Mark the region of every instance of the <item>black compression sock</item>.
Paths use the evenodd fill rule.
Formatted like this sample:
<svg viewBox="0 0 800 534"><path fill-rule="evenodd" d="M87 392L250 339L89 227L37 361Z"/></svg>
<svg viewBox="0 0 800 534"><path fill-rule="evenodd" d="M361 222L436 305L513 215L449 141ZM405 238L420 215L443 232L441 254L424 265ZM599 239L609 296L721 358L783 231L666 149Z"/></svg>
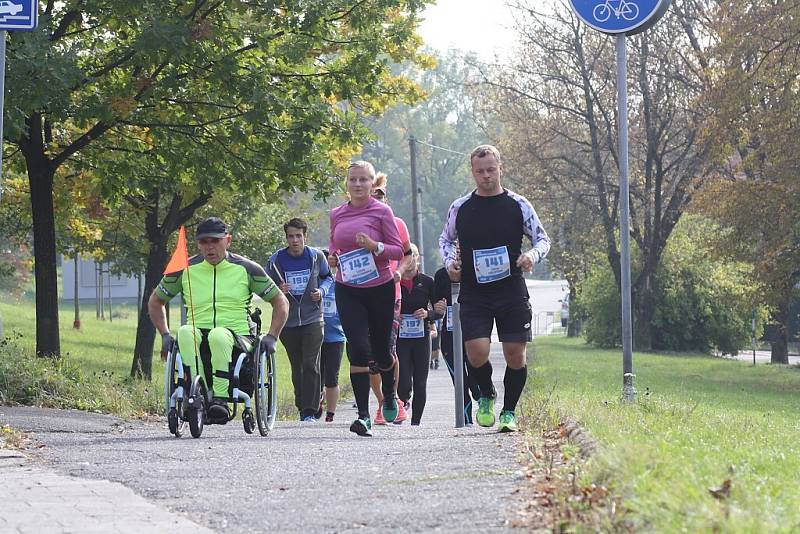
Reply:
<svg viewBox="0 0 800 534"><path fill-rule="evenodd" d="M369 373L351 373L350 377L358 410L359 418L369 417L369 400L370 388Z"/></svg>
<svg viewBox="0 0 800 534"><path fill-rule="evenodd" d="M487 361L482 367L471 367L471 371L476 381L480 388L481 396L494 398L496 394L492 381L492 368L491 363Z"/></svg>
<svg viewBox="0 0 800 534"><path fill-rule="evenodd" d="M514 411L525 386L527 378L527 365L519 369L506 368L504 379L504 403L503 410Z"/></svg>
<svg viewBox="0 0 800 534"><path fill-rule="evenodd" d="M381 389L384 396L385 397L394 395L395 383L394 368L390 369L391 370L381 372Z"/></svg>

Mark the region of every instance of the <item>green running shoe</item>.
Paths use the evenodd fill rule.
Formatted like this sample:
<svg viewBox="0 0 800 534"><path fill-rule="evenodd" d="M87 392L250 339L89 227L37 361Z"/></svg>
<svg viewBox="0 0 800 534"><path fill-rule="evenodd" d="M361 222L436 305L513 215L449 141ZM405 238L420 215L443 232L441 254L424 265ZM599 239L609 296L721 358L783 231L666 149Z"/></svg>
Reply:
<svg viewBox="0 0 800 534"><path fill-rule="evenodd" d="M495 422L494 407L495 398L485 397L480 397L479 402L479 406L476 415L476 419L479 425L483 427L489 427L493 426Z"/></svg>
<svg viewBox="0 0 800 534"><path fill-rule="evenodd" d="M390 395L385 395L382 405L382 414L386 422L392 423L397 418L398 414L398 402L396 397L393 393Z"/></svg>
<svg viewBox="0 0 800 534"><path fill-rule="evenodd" d="M357 419L352 423L350 427L350 431L355 433L360 436L369 437L373 436L371 429L372 423L370 417L365 417Z"/></svg>
<svg viewBox="0 0 800 534"><path fill-rule="evenodd" d="M499 420L498 431L502 433L509 432L515 432L519 430L517 419L513 411L505 410L501 411Z"/></svg>

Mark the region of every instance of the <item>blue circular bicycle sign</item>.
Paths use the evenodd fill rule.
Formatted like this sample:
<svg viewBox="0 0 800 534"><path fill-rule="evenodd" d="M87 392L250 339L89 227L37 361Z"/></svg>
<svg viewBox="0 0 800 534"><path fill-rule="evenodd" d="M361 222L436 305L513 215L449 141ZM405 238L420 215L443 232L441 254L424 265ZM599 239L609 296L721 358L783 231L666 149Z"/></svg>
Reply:
<svg viewBox="0 0 800 534"><path fill-rule="evenodd" d="M664 13L670 4L670 0L569 0L573 11L589 26L604 33L632 35L644 31L655 23Z"/></svg>

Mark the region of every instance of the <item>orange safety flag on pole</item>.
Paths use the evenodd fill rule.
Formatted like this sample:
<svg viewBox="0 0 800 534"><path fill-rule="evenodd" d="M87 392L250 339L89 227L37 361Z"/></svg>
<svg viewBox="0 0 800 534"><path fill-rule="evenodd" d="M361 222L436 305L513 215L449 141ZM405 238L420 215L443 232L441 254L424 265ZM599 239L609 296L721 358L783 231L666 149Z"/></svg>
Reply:
<svg viewBox="0 0 800 534"><path fill-rule="evenodd" d="M163 274L175 273L188 268L188 253L186 240L185 229L183 225L180 226L177 244L170 260L165 269Z"/></svg>

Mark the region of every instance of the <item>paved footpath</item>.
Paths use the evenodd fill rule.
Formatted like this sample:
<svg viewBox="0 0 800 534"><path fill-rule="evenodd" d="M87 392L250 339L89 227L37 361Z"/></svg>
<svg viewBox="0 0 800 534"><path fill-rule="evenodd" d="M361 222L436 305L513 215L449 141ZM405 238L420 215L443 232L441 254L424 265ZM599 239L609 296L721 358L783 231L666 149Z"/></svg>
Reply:
<svg viewBox="0 0 800 534"><path fill-rule="evenodd" d="M430 371L427 407L420 427L405 424L376 427L373 438L360 438L347 431L355 413L350 404L340 407L334 423L279 422L267 438L245 434L238 419L225 426L207 426L201 439L171 437L164 422L123 421L109 416L71 411L0 407L0 423L27 432L43 448L26 450L27 459L8 452L0 457L0 532L164 532L187 526L193 532L240 530L259 532L498 532L512 530L510 524L524 505L518 491L524 480L518 460L520 436L477 427L454 428L453 390L447 370ZM494 353L495 379L499 392L498 413L502 402L503 357Z"/></svg>

